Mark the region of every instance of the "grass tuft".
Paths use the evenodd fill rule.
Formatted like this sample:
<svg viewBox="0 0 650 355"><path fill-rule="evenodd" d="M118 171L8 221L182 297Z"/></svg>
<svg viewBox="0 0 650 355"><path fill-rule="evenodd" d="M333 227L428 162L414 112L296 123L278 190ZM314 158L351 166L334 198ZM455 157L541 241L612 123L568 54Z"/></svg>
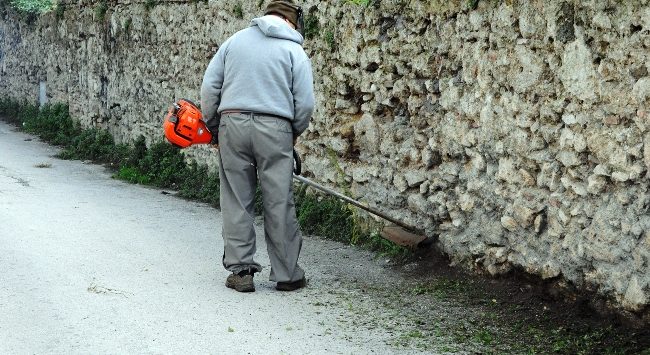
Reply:
<svg viewBox="0 0 650 355"><path fill-rule="evenodd" d="M242 19L244 18L243 9L241 3L236 3L233 8L233 13L237 19Z"/></svg>
<svg viewBox="0 0 650 355"><path fill-rule="evenodd" d="M96 17L99 22L103 22L105 20L106 14L108 10L108 5L106 1L102 0L96 6L94 10L95 12Z"/></svg>

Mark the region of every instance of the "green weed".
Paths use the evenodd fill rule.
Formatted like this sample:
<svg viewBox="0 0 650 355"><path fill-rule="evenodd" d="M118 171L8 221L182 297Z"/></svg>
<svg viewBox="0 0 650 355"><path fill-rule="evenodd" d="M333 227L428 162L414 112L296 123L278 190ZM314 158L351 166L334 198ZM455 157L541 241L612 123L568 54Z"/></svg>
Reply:
<svg viewBox="0 0 650 355"><path fill-rule="evenodd" d="M158 3L158 0L145 0L144 5L145 10L149 11L153 9Z"/></svg>
<svg viewBox="0 0 650 355"><path fill-rule="evenodd" d="M241 4L242 3L236 3L233 8L233 14L234 14L236 18L243 19L244 17L243 12L243 8Z"/></svg>
<svg viewBox="0 0 650 355"><path fill-rule="evenodd" d="M51 0L11 0L10 3L17 10L22 12L40 14L51 10L56 4Z"/></svg>
<svg viewBox="0 0 650 355"><path fill-rule="evenodd" d="M414 295L433 295L436 299L456 298L467 293L468 289L468 285L465 284L458 280L453 280L444 278L441 278L417 285L410 291Z"/></svg>
<svg viewBox="0 0 650 355"><path fill-rule="evenodd" d="M140 174L136 167L129 166L122 166L115 175L116 178L133 183L140 184L149 184L149 180L147 176Z"/></svg>
<svg viewBox="0 0 650 355"><path fill-rule="evenodd" d="M494 335L489 331L485 329L481 329L476 333L474 335L474 340L475 340L486 346L487 346L491 345L494 341Z"/></svg>
<svg viewBox="0 0 650 355"><path fill-rule="evenodd" d="M130 34L131 27L132 23L132 19L130 18L128 18L124 21L123 26L123 32L128 35L129 34Z"/></svg>
<svg viewBox="0 0 650 355"><path fill-rule="evenodd" d="M346 2L358 5L368 6L375 2L375 0L345 0Z"/></svg>
<svg viewBox="0 0 650 355"><path fill-rule="evenodd" d="M105 1L100 1L96 6L94 10L96 18L99 22L103 22L105 19L106 14L108 10L108 5L106 1L104 0Z"/></svg>
<svg viewBox="0 0 650 355"><path fill-rule="evenodd" d="M186 167L182 181L179 187L179 195L182 197L207 203L214 207L219 207L219 200L220 196L219 192L220 186L220 182L218 173L209 171L206 165L200 165L195 162L192 162Z"/></svg>
<svg viewBox="0 0 650 355"><path fill-rule="evenodd" d="M65 7L63 4L59 3L58 3L55 8L55 16L57 20L63 19L65 11Z"/></svg>
<svg viewBox="0 0 650 355"><path fill-rule="evenodd" d="M70 138L78 135L81 131L80 127L70 118L67 106L58 104L54 105L47 105L40 109L35 105L27 104L18 109L17 119L23 127L26 132L37 134L42 139L52 144L62 146L70 143Z"/></svg>
<svg viewBox="0 0 650 355"><path fill-rule="evenodd" d="M348 242L352 233L353 225L352 214L342 202L330 196L321 196L315 193L308 193L306 184L297 189L295 193L296 207L298 220L305 234L324 236L335 240Z"/></svg>
<svg viewBox="0 0 650 355"><path fill-rule="evenodd" d="M325 34L325 40L329 47L332 52L335 51L336 47L336 42L335 38L334 33L332 30L328 30Z"/></svg>
<svg viewBox="0 0 650 355"><path fill-rule="evenodd" d="M307 39L317 38L320 30L320 25L318 19L315 15L311 14L309 14L305 16L304 22L304 26L305 38Z"/></svg>

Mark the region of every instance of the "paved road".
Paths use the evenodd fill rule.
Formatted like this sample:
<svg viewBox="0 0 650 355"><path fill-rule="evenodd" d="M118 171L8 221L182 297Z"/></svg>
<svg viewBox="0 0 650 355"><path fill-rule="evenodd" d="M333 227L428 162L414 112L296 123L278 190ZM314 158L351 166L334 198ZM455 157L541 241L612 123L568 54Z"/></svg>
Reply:
<svg viewBox="0 0 650 355"><path fill-rule="evenodd" d="M343 301L346 290L340 272L356 272L363 277L386 277L371 255L348 247L314 238L305 239L302 261L310 279L310 288L292 293L279 293L268 279L268 260L262 238L258 239L259 260L266 268L257 280L257 293L241 294L223 287L227 273L221 266L220 212L205 205L180 199L157 190L113 180L103 167L53 158L56 150L0 121L0 354L139 353L281 354L338 353L350 354L403 352L386 345L384 331L359 331L346 320L364 318Z"/></svg>

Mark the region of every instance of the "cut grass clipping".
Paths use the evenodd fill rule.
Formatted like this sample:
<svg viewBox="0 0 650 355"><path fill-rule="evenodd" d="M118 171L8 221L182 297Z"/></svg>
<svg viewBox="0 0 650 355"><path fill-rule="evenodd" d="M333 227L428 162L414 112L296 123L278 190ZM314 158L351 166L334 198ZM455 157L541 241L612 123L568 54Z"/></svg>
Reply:
<svg viewBox="0 0 650 355"><path fill-rule="evenodd" d="M165 142L161 141L147 146L143 135L129 144L117 144L108 131L94 128L84 129L69 116L68 106L61 104L46 105L40 110L36 105L7 98L0 98L0 114L7 121L38 137L44 141L62 148L58 158L73 160L85 160L104 165L114 171L114 177L129 182L177 190L180 197L207 203L214 207L219 207L219 178L217 172L210 172L206 166L193 162L188 163L180 150ZM303 232L369 248L383 255L391 257L403 256L407 253L406 249L380 237L377 225L364 220L348 205L333 197L312 192L306 186L302 185L297 188L295 195L297 216ZM262 208L261 194L258 188L255 201L256 210L259 215Z"/></svg>

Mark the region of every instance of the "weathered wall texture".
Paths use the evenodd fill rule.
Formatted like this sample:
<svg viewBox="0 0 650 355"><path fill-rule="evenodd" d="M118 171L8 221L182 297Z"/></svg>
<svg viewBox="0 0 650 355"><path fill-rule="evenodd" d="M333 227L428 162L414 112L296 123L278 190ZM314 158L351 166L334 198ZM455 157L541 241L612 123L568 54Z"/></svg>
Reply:
<svg viewBox="0 0 650 355"><path fill-rule="evenodd" d="M650 99L650 7L647 0L639 1L479 1L477 10L466 9L467 4L443 9L434 1L384 1L367 8L340 1L309 1L306 10L319 24L316 37L305 44L313 59L319 108L301 145L307 173L330 185L348 184L355 196L431 232L440 227L440 246L458 263L499 275L517 267L547 279L560 278L607 296L623 309L643 313L650 301ZM45 81L51 101L69 102L72 113L86 124L105 127L125 141L143 133L150 139L160 139L160 123L166 106L178 97L197 98L203 71L218 45L259 12L259 1L241 1L244 19L237 19L237 2L220 1L160 4L148 10L144 3L128 2L111 3L103 21L96 10L98 4L81 2L68 5L62 17L49 14L30 25L5 10L0 29L0 95L37 99L39 81ZM194 149L193 156L206 159L209 150Z"/></svg>

